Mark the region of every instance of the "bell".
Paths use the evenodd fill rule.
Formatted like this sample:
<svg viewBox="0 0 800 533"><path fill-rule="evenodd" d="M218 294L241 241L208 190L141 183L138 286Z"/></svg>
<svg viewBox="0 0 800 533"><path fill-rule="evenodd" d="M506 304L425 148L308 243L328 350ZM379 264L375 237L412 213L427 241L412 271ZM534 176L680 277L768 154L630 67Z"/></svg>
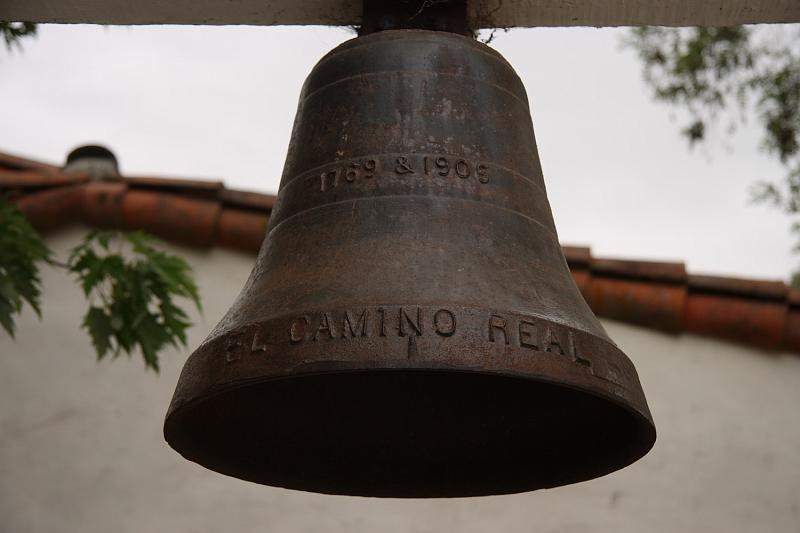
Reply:
<svg viewBox="0 0 800 533"><path fill-rule="evenodd" d="M359 37L334 49L315 66L303 87L276 205L255 268L232 308L186 363L167 415L163 433L170 445L188 459L220 473L262 484L323 493L391 497L448 497L514 493L584 481L616 471L645 455L655 442L655 429L634 365L607 335L574 284L557 238L537 152L526 93L520 78L499 53L473 39L447 32L396 29Z"/></svg>

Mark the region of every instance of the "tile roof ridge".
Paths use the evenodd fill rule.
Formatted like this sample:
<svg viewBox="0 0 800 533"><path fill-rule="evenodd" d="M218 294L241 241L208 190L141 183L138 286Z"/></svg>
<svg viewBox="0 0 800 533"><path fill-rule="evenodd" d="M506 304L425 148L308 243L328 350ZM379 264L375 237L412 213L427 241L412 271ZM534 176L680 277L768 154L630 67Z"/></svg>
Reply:
<svg viewBox="0 0 800 533"><path fill-rule="evenodd" d="M0 168L6 168L12 170L26 170L39 171L47 173L61 173L61 167L57 165L44 162L17 155L2 151L0 151Z"/></svg>

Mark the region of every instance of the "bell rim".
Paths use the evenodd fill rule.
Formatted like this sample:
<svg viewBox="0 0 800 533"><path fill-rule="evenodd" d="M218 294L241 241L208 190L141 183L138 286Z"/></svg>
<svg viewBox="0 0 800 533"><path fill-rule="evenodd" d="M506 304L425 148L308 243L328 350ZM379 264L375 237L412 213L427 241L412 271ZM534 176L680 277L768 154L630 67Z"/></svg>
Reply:
<svg viewBox="0 0 800 533"><path fill-rule="evenodd" d="M427 498L480 497L484 496L514 494L578 483L605 476L621 470L643 458L654 447L658 432L645 402L643 411L633 402L599 389L595 389L538 375L522 374L518 372L480 369L425 366L416 367L402 366L379 366L365 367L362 361L359 365L352 362L330 362L343 364L323 370L312 370L276 376L260 376L224 385L176 406L172 404L164 420L163 435L169 445L186 459L218 473L259 484L287 489L330 495L361 496L410 499ZM488 491L463 490L459 487L460 492L441 494L432 494L427 491L413 492L376 491L374 487L366 490L331 489L317 486L313 475L309 476L309 483L292 483L264 481L256 476L238 475L225 468L219 468L209 464L209 456L203 457L188 450L181 442L199 442L196 436L179 436L181 425L192 412L206 404L246 389L255 390L266 386L312 379L316 377L334 378L357 375L365 377L392 374L423 374L427 376L471 376L503 380L512 380L520 384L550 387L572 393L593 402L601 402L627 416L634 422L635 431L629 439L624 459L605 464L599 469L595 461L592 470L563 482L559 482L542 486L521 487L517 486L504 490L494 487Z"/></svg>

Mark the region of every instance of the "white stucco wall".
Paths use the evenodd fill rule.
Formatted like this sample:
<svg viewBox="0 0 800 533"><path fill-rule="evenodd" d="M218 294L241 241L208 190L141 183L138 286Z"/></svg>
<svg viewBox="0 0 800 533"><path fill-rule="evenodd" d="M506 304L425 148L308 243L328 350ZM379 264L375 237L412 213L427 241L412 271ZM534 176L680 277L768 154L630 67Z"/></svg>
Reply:
<svg viewBox="0 0 800 533"><path fill-rule="evenodd" d="M162 441L162 420L187 352L165 353L161 375L145 372L140 357L96 363L85 333L79 329L84 302L79 289L60 272L44 271L45 303L42 323L28 312L20 321L16 342L0 333L0 532L203 532L207 531L346 532L569 532L798 532L800 524L800 356L762 352L692 336L674 337L606 321L608 332L629 355L638 368L660 434L653 452L633 466L601 479L558 489L510 496L445 500L386 500L318 495L259 486L222 476L185 461ZM220 250L201 252L179 250L195 267L206 311L190 334L190 345L197 345L238 293L252 267L253 257ZM48 241L61 254L79 239L82 231L74 229Z"/></svg>

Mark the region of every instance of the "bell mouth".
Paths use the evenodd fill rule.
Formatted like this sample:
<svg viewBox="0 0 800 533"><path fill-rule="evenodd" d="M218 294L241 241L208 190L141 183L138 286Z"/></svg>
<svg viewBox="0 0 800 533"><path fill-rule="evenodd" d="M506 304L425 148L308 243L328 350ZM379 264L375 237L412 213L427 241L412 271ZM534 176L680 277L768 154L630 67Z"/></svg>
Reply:
<svg viewBox="0 0 800 533"><path fill-rule="evenodd" d="M262 484L321 493L402 498L479 496L522 492L574 483L602 476L624 467L646 454L655 443L655 429L649 418L613 399L550 382L492 373L419 369L373 369L309 374L246 383L188 403L169 414L163 431L170 445L188 459L217 472Z"/></svg>

